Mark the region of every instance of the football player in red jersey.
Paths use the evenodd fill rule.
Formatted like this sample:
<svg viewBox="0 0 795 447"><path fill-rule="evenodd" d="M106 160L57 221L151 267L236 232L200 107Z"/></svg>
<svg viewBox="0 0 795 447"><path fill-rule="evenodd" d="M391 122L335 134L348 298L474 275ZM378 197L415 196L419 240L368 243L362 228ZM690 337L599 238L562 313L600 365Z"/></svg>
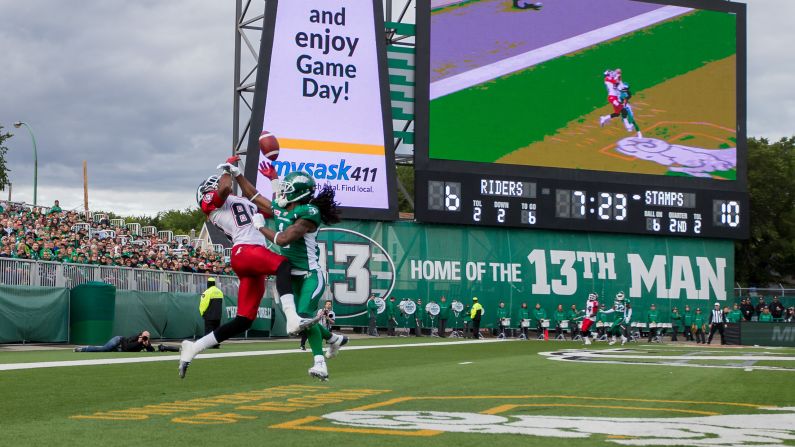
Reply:
<svg viewBox="0 0 795 447"><path fill-rule="evenodd" d="M595 293L590 293L586 305L584 318L582 322L581 331L585 345L590 345L591 343L590 337L591 333L590 329L595 320L599 310L598 295Z"/></svg>
<svg viewBox="0 0 795 447"><path fill-rule="evenodd" d="M291 267L288 259L265 248L268 240L255 228L253 216L259 212L257 206L248 199L232 195L232 178L229 173L230 169L228 163L222 166L227 172L220 176L214 175L203 181L197 189L197 201L210 222L223 231L232 242L231 267L240 280L238 297L237 316L231 321L223 325L195 342L183 340L180 353L179 374L183 379L188 367L195 356L206 349L249 329L256 317L259 305L265 290L265 277L271 275L276 275L276 284L282 308L286 316L288 333L296 333L314 324L315 320L309 319L301 319L296 312L291 282Z"/></svg>
<svg viewBox="0 0 795 447"><path fill-rule="evenodd" d="M624 105L620 99L620 94L619 87L622 82L622 72L620 68L613 70L606 70L604 73L604 81L608 96L607 97L607 101L613 108L613 113L606 115L600 117L600 126L604 126L613 118L621 116L624 109Z"/></svg>

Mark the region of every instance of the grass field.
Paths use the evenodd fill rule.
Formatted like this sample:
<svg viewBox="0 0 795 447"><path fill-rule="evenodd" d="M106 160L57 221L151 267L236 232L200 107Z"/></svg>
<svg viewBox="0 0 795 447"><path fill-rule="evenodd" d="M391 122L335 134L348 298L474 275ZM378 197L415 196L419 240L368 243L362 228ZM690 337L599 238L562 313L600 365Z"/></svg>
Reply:
<svg viewBox="0 0 795 447"><path fill-rule="evenodd" d="M0 352L0 366L24 363L129 358L164 359L156 362L0 370L0 391L3 397L0 445L226 445L338 445L443 446L510 445L537 446L563 442L567 447L613 445L795 445L795 411L769 410L794 405L795 393L791 385L795 372L795 349L724 349L714 347L632 344L625 350L610 350L602 343L591 354L608 356L619 363L623 355L640 358L646 365L551 360L551 352L576 358L579 342L442 342L427 339L360 339L329 363L331 380L322 384L306 376L310 356L295 349L296 342L228 344L217 354L195 360L185 380L177 378L175 354L94 354L65 351ZM765 424L784 429L760 444ZM669 357L681 366L661 365L651 357ZM763 364L780 370L756 370Z"/></svg>

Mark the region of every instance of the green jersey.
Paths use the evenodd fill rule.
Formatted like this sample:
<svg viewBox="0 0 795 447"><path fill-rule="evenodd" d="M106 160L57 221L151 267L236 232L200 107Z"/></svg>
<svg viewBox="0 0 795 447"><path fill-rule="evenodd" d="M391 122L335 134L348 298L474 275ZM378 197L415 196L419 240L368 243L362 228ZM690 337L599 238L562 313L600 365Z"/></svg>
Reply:
<svg viewBox="0 0 795 447"><path fill-rule="evenodd" d="M378 306L374 299L372 300L368 300L367 305L368 312L370 317L378 315L377 314Z"/></svg>
<svg viewBox="0 0 795 447"><path fill-rule="evenodd" d="M286 246L280 248L280 253L289 260L294 270L300 270L304 271L315 270L320 270L319 257L319 250L317 242L318 229L319 229L321 222L320 212L316 206L309 204L301 204L290 210L280 207L275 203L272 204L276 229L277 233L285 230L299 219L305 219L315 224L316 228L314 232L308 232L301 238L292 242Z"/></svg>
<svg viewBox="0 0 795 447"><path fill-rule="evenodd" d="M693 322L694 314L692 310L688 311L689 310L686 310L683 315L684 323L686 327L688 327L692 326Z"/></svg>
<svg viewBox="0 0 795 447"><path fill-rule="evenodd" d="M542 308L540 309L534 309L533 312L533 319L537 321L544 319L547 319L547 315L544 309Z"/></svg>
<svg viewBox="0 0 795 447"><path fill-rule="evenodd" d="M397 317L399 312L398 305L398 303L390 300L391 301L387 301L386 305L386 309L387 317L391 319Z"/></svg>
<svg viewBox="0 0 795 447"><path fill-rule="evenodd" d="M772 314L768 313L763 313L759 315L758 321L763 322L772 322L773 320Z"/></svg>
<svg viewBox="0 0 795 447"><path fill-rule="evenodd" d="M650 323L658 323L659 321L659 312L655 310L650 310L647 314L647 322Z"/></svg>
<svg viewBox="0 0 795 447"><path fill-rule="evenodd" d="M449 319L450 309L451 304L446 302L444 303L439 303L440 308L440 312L438 316L439 320L445 320Z"/></svg>
<svg viewBox="0 0 795 447"><path fill-rule="evenodd" d="M518 312L518 318L521 320L529 320L530 318L530 314L529 309L525 308L520 308Z"/></svg>
<svg viewBox="0 0 795 447"><path fill-rule="evenodd" d="M707 323L707 319L703 314L699 313L698 313L694 315L693 320L693 325L695 325L697 330L702 329L705 324Z"/></svg>
<svg viewBox="0 0 795 447"><path fill-rule="evenodd" d="M505 318L509 318L509 316L508 309L503 307L497 309L497 318L500 319Z"/></svg>
<svg viewBox="0 0 795 447"><path fill-rule="evenodd" d="M673 328L677 328L681 327L682 323L682 317L680 313L676 312L672 312L671 315L671 320L672 326Z"/></svg>
<svg viewBox="0 0 795 447"><path fill-rule="evenodd" d="M728 315L727 321L733 323L737 323L738 321L739 323L742 318L742 312L738 309L733 309Z"/></svg>

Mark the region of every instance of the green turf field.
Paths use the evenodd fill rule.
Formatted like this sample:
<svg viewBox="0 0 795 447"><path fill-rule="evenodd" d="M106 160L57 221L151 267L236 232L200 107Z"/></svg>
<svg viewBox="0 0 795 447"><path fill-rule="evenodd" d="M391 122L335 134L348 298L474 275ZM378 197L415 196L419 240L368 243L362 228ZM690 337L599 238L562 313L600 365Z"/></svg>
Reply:
<svg viewBox="0 0 795 447"><path fill-rule="evenodd" d="M698 11L623 36L460 91L431 101L429 158L483 162L493 162L512 152L561 133L570 123L599 109L603 113L609 113L601 75L606 68L621 67L634 92L641 92L716 61L727 58L735 53L735 19L732 15L705 11ZM677 111L709 107L709 102L695 105L687 91L677 90L677 108L669 111L666 120L677 121ZM708 83L689 88L708 91L713 87ZM560 151L571 150L573 144L560 146ZM716 90L715 96L728 93Z"/></svg>
<svg viewBox="0 0 795 447"><path fill-rule="evenodd" d="M630 344L622 351L599 343L590 355L608 355L619 363L622 356L670 357L698 367L660 365L646 358L644 365L551 360L551 352L577 357L579 342L539 342L439 343L439 339L380 339L354 340L350 347L376 346L372 349L346 350L329 362L331 380L322 384L306 376L310 356L295 349L297 342L229 344L210 355L289 349L284 354L195 359L185 380L178 379L175 354L91 354L66 351L0 352L0 365L28 362L170 357L162 362L62 367L0 371L0 391L3 397L0 446L49 445L104 446L113 445L324 446L477 446L490 445L545 446L558 443L568 447L614 445L795 445L795 408L781 409L795 404L795 349L723 349L719 347ZM756 370L754 356L763 364L780 370ZM773 433L764 424L783 429ZM725 356L741 358L732 360L714 360Z"/></svg>

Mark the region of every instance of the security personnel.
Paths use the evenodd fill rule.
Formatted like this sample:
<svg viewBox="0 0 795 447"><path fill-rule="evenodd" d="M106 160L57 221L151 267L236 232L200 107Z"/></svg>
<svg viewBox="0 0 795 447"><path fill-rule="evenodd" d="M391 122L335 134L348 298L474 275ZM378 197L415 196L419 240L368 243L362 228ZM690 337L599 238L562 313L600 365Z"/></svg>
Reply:
<svg viewBox="0 0 795 447"><path fill-rule="evenodd" d="M222 313L223 297L223 292L217 287L215 278L210 277L207 281L207 288L201 296L200 304L199 308L200 314L204 320L205 336L220 326ZM219 344L212 347L219 348Z"/></svg>
<svg viewBox="0 0 795 447"><path fill-rule="evenodd" d="M478 339L481 338L480 329L481 319L484 313L484 310L482 306L478 301L478 297L473 297L473 304L470 311L470 317L472 321L473 332L472 333L474 338Z"/></svg>

